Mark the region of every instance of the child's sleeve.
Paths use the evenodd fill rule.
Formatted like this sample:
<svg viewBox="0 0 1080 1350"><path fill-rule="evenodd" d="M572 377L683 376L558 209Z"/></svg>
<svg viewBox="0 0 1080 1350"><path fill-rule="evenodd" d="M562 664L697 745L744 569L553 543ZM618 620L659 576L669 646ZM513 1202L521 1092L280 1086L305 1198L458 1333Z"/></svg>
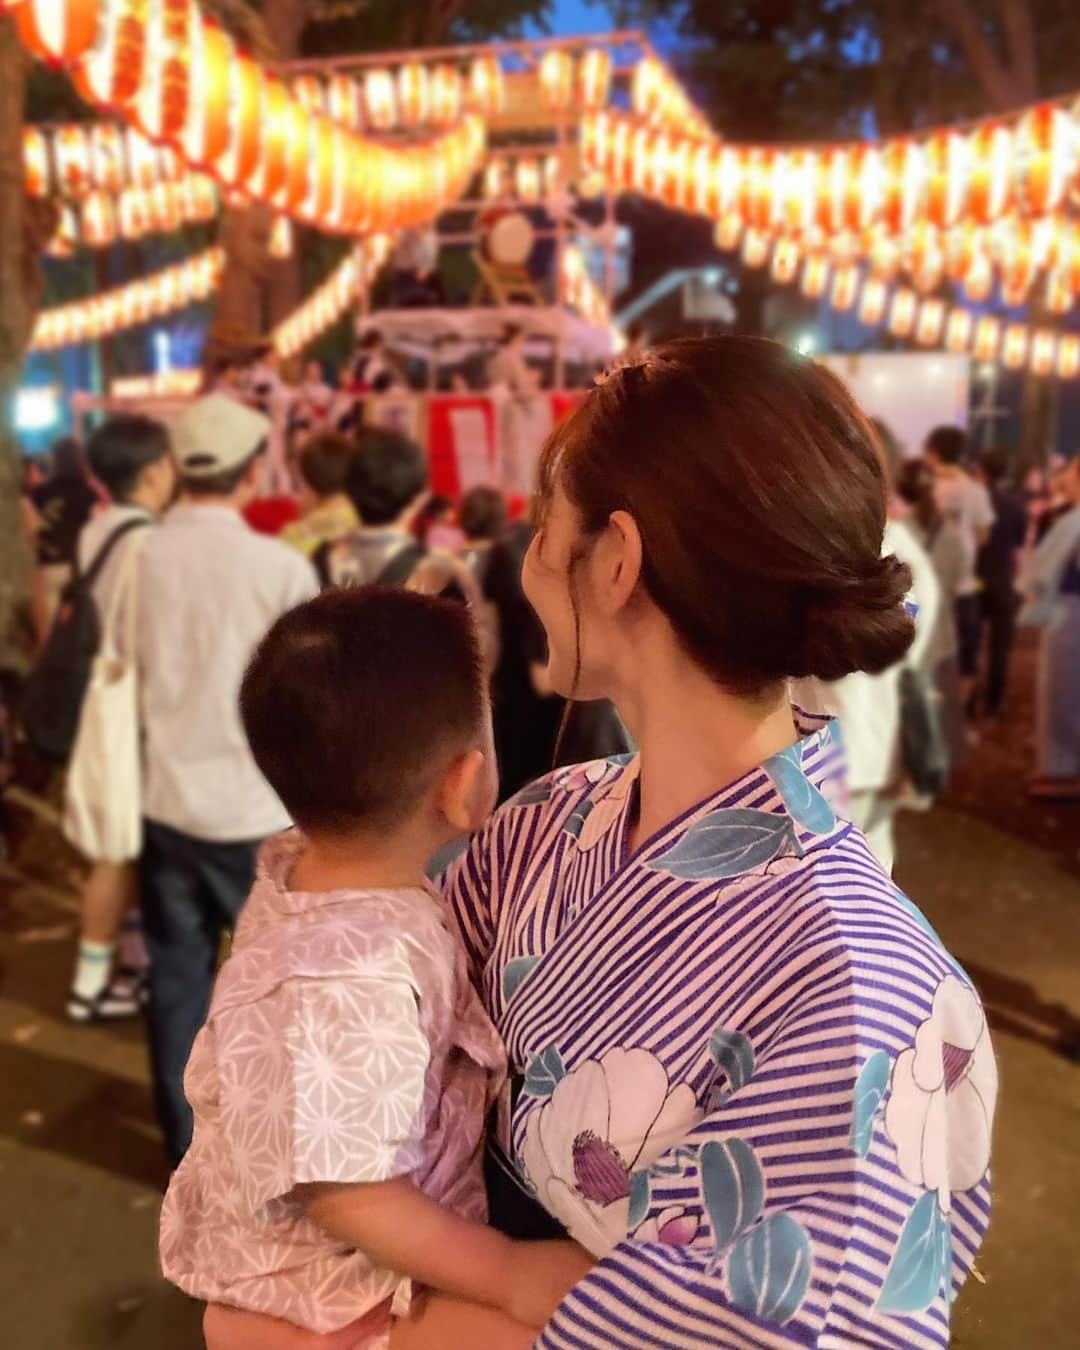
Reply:
<svg viewBox="0 0 1080 1350"><path fill-rule="evenodd" d="M254 1212L303 1183L373 1183L412 1173L420 1164L425 1130L424 1087L431 1049L420 1025L417 987L405 976L375 975L362 978L288 980L269 997L216 1020L219 1046L222 1124L246 1207Z"/></svg>

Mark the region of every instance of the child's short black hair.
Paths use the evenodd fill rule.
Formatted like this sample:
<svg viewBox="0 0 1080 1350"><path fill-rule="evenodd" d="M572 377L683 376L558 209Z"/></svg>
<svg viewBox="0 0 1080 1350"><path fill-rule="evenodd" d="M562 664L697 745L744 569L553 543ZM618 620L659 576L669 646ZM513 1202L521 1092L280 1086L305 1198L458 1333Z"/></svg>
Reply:
<svg viewBox="0 0 1080 1350"><path fill-rule="evenodd" d="M372 586L330 590L284 615L271 629L249 665L240 693L241 715L256 763L298 826L308 831L392 828L408 817L451 758L475 745L483 720L485 693L480 652L472 619L463 605L394 588Z"/></svg>
<svg viewBox="0 0 1080 1350"><path fill-rule="evenodd" d="M87 457L92 473L108 490L114 501L125 502L134 490L143 468L160 460L170 453L170 443L167 431L161 423L142 415L132 414L115 414L91 435L87 445Z"/></svg>
<svg viewBox="0 0 1080 1350"><path fill-rule="evenodd" d="M345 489L363 523L368 526L383 526L395 521L428 486L427 458L422 448L407 437L387 429L365 426L356 437L356 452L350 460L346 476Z"/></svg>
<svg viewBox="0 0 1080 1350"><path fill-rule="evenodd" d="M344 491L347 471L356 447L345 437L333 432L326 432L316 436L304 446L299 456L298 465L301 477L316 495L321 498L332 497Z"/></svg>

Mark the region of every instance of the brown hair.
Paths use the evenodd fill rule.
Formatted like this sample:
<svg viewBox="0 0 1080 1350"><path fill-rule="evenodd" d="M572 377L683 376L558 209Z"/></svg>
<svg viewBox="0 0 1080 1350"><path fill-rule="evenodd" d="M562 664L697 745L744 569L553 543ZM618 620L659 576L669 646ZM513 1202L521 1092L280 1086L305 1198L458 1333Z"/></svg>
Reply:
<svg viewBox="0 0 1080 1350"><path fill-rule="evenodd" d="M326 432L315 436L302 448L297 461L300 474L306 484L321 499L332 497L344 491L346 478L350 462L356 450L354 445L345 437L333 432Z"/></svg>
<svg viewBox="0 0 1080 1350"><path fill-rule="evenodd" d="M942 517L937 505L935 486L936 477L931 465L924 459L918 458L905 461L896 479L896 489L899 497L913 508L913 514L920 529L928 536L941 523Z"/></svg>
<svg viewBox="0 0 1080 1350"><path fill-rule="evenodd" d="M469 611L461 604L399 589L375 586L328 590L280 618L261 643L245 675L239 698L243 723L257 765L296 823L307 829L391 828L407 818L453 755L470 748L481 728L486 694L477 637Z"/></svg>
<svg viewBox="0 0 1080 1350"><path fill-rule="evenodd" d="M629 511L643 539L643 584L692 658L730 691L750 696L788 676L835 680L855 671L880 672L900 659L914 637L914 626L902 603L911 583L910 572L895 556L881 557L886 514L885 485L871 427L843 385L831 372L774 342L745 336L681 340L654 348L646 360L617 370L552 434L541 458L541 508L560 485L576 509L586 542L604 530L613 511Z"/></svg>

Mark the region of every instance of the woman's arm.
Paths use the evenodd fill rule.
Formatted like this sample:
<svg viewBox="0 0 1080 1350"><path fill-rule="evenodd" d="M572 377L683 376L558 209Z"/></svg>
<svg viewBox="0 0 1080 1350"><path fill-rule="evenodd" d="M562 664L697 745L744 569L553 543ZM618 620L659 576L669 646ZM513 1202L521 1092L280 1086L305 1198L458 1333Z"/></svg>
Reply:
<svg viewBox="0 0 1080 1350"><path fill-rule="evenodd" d="M565 1241L532 1244L513 1241L486 1225L465 1220L425 1196L407 1180L402 1178L370 1184L310 1185L299 1189L310 1217L331 1235L363 1251L375 1264L408 1275L427 1286L500 1311L517 1322L538 1328L544 1324L568 1291L591 1268L592 1260L577 1244Z"/></svg>

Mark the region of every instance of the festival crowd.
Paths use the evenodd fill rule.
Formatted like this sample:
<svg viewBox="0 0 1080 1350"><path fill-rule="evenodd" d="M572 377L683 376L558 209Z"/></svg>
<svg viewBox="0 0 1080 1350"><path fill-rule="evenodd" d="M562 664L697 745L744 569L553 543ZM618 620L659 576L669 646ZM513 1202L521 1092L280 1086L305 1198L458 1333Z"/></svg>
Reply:
<svg viewBox="0 0 1080 1350"><path fill-rule="evenodd" d="M161 1222L164 1275L205 1304L208 1347L585 1347L787 1345L947 1346L950 1307L986 1232L996 1066L978 993L892 877L895 813L931 806L975 738L992 735L1008 699L1016 624L1041 630L1033 796L1080 798L1080 458L1014 485L1003 453L975 454L960 427L938 427L921 447L901 447L824 368L764 339L695 339L634 351L549 436L530 504L490 483L453 502L431 494L421 446L365 418L365 401L397 378L375 330L334 387L313 362L297 390L285 386L267 349L243 370L227 362L168 428L140 414L111 416L82 445L58 444L48 478L28 482L24 514L38 557L33 600L39 659L15 706L30 745L67 769L64 830L87 858L80 940L66 1012L76 1022L146 1015L156 1107L172 1174ZM519 333L507 332L491 378L525 388ZM267 496L266 454L280 433L285 469Z"/></svg>

